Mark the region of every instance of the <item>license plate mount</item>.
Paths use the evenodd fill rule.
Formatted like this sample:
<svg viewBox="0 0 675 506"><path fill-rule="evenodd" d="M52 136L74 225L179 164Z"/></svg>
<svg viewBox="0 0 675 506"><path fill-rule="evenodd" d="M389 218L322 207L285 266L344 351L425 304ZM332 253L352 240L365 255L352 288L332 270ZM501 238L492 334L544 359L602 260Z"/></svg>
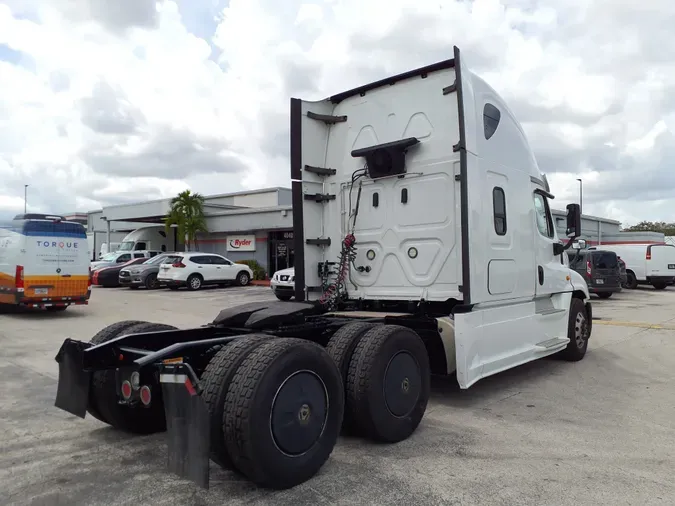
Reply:
<svg viewBox="0 0 675 506"><path fill-rule="evenodd" d="M668 264L668 269L675 269L675 264Z"/></svg>
<svg viewBox="0 0 675 506"><path fill-rule="evenodd" d="M35 295L47 295L48 293L48 288L35 288L34 291Z"/></svg>
<svg viewBox="0 0 675 506"><path fill-rule="evenodd" d="M604 284L604 280L602 279L596 279L596 284Z"/></svg>

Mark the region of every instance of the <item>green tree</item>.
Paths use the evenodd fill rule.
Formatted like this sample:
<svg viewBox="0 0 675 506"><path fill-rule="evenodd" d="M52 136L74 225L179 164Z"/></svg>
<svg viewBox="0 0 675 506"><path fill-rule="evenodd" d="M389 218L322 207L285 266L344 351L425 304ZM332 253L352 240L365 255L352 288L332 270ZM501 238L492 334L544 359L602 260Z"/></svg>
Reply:
<svg viewBox="0 0 675 506"><path fill-rule="evenodd" d="M198 193L192 193L191 190L184 190L171 200L170 207L165 220L165 226L168 234L172 226L177 226L177 235L185 239L186 251L190 251L190 247L193 243L198 250L197 237L198 232L208 232L204 210L204 197Z"/></svg>
<svg viewBox="0 0 675 506"><path fill-rule="evenodd" d="M623 229L626 231L645 231L660 232L667 236L671 236L675 235L675 223L643 221L639 223L630 227Z"/></svg>

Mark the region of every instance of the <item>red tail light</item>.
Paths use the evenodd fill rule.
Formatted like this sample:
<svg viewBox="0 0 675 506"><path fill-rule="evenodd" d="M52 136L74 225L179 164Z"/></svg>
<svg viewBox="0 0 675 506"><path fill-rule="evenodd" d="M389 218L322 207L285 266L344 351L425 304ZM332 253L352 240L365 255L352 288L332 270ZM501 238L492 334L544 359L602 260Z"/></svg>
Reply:
<svg viewBox="0 0 675 506"><path fill-rule="evenodd" d="M24 288L24 267L20 265L16 265L15 278L15 288L18 290L23 290Z"/></svg>
<svg viewBox="0 0 675 506"><path fill-rule="evenodd" d="M589 260L587 260L586 268L586 272L589 277L591 276L592 267L591 265L591 261Z"/></svg>
<svg viewBox="0 0 675 506"><path fill-rule="evenodd" d="M187 266L180 261L178 261L174 263L173 262L172 267L177 268L184 268Z"/></svg>
<svg viewBox="0 0 675 506"><path fill-rule="evenodd" d="M648 248L646 254L646 260L651 260L651 250L652 249Z"/></svg>

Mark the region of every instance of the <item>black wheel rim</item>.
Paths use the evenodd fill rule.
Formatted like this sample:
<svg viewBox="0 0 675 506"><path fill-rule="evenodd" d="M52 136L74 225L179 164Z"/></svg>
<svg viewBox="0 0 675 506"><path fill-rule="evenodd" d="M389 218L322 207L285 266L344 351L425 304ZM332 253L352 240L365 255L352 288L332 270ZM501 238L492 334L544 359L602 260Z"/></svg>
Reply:
<svg viewBox="0 0 675 506"><path fill-rule="evenodd" d="M279 388L273 401L270 419L270 430L275 443L280 451L291 456L302 455L312 448L322 435L328 414L328 396L326 388L322 380L314 373L310 371L299 371L287 378Z"/></svg>
<svg viewBox="0 0 675 506"><path fill-rule="evenodd" d="M385 373L384 384L384 395L387 408L394 417L403 417L409 414L414 408L420 396L422 383L420 369L418 364L414 357L407 351L399 352L390 360Z"/></svg>
<svg viewBox="0 0 675 506"><path fill-rule="evenodd" d="M148 287L151 288L155 288L157 284L157 277L153 275L150 275L148 279Z"/></svg>
<svg viewBox="0 0 675 506"><path fill-rule="evenodd" d="M575 319L575 340L578 348L582 350L585 345L587 337L588 326L585 314L581 312L578 312Z"/></svg>

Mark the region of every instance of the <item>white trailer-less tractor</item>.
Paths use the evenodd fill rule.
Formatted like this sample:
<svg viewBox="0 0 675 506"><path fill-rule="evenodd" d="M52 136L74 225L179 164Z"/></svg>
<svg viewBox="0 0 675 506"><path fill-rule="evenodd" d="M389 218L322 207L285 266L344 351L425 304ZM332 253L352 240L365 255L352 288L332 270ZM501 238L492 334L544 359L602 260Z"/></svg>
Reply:
<svg viewBox="0 0 675 506"><path fill-rule="evenodd" d="M564 245L557 238L548 202L553 198L517 120L496 92L463 65L456 47L454 58L314 102L291 99L291 165L296 261L294 302L269 301L225 309L209 324L192 330L139 321L123 321L105 328L87 342L65 340L56 358L60 369L56 406L78 416L90 415L119 429L140 434L168 430L169 469L207 488L210 461L240 473L260 486L279 489L292 487L313 477L330 456L341 430L382 442L394 443L408 438L420 424L429 400L431 374L454 375L463 389L482 378L552 354L573 362L584 358L591 331L591 308L586 282L563 263ZM579 206L568 205L567 232L569 246L580 230Z"/></svg>

